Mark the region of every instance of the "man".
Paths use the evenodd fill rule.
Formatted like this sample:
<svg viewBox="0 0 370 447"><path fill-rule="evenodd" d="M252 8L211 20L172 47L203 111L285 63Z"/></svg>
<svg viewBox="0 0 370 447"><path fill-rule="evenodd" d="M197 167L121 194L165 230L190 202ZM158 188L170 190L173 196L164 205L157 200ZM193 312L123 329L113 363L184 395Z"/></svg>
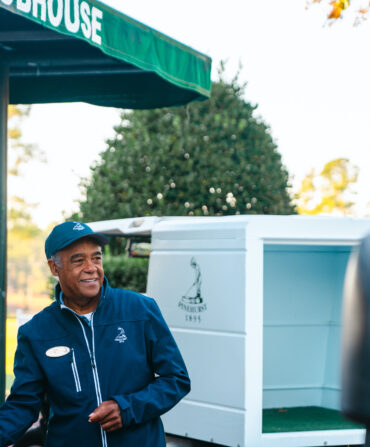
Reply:
<svg viewBox="0 0 370 447"><path fill-rule="evenodd" d="M9 397L0 411L0 446L4 447L14 442L38 417L43 397L46 393L50 406L50 414L46 442L46 447L165 447L163 427L159 416L174 406L190 389L190 383L184 363L174 340L154 300L134 292L110 288L104 274L102 260L102 246L108 242L105 236L93 232L91 228L81 222L66 222L55 227L46 240L45 251L50 270L59 280L55 294L55 302L33 317L31 321L20 327L14 365L15 380Z"/></svg>

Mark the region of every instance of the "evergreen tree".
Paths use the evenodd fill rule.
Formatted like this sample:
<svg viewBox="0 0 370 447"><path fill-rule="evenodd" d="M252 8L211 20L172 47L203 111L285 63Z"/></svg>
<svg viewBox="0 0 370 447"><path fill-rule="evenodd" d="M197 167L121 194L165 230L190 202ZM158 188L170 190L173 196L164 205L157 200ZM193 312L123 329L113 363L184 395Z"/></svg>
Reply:
<svg viewBox="0 0 370 447"><path fill-rule="evenodd" d="M224 215L252 213L257 214L292 214L295 210L288 193L288 173L282 165L281 157L265 123L254 116L255 107L243 99L245 85L239 86L237 75L230 83L223 81L221 69L220 81L214 83L210 100L202 102L195 102L185 107L122 112L120 125L115 128L115 137L108 142L108 147L101 155L101 159L91 170L91 177L84 183L85 199L80 202L80 218L87 221L153 215Z"/></svg>

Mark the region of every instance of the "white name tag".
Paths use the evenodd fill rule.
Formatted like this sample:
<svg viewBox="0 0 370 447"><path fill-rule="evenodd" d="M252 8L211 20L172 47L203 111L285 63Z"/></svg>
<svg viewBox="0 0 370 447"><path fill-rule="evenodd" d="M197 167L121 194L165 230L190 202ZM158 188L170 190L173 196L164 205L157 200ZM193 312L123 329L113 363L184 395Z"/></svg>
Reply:
<svg viewBox="0 0 370 447"><path fill-rule="evenodd" d="M64 356L70 352L70 348L65 346L57 346L51 348L46 351L46 355L49 357L54 357L52 358Z"/></svg>

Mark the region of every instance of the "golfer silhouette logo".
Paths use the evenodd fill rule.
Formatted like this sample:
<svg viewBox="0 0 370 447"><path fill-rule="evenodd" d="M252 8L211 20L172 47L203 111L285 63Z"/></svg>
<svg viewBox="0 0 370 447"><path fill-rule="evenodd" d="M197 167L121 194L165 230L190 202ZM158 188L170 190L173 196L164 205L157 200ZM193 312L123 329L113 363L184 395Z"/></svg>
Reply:
<svg viewBox="0 0 370 447"><path fill-rule="evenodd" d="M123 328L119 327L117 328L119 332L119 333L114 340L120 343L124 343L127 339L127 337Z"/></svg>
<svg viewBox="0 0 370 447"><path fill-rule="evenodd" d="M197 305L203 303L203 299L201 295L201 287L202 281L200 267L195 258L196 257L192 257L190 262L190 266L194 269L195 278L192 284L187 291L182 297L181 300L184 304L188 304Z"/></svg>
<svg viewBox="0 0 370 447"><path fill-rule="evenodd" d="M75 222L76 224L73 228L74 231L80 231L85 229L85 227L78 222Z"/></svg>

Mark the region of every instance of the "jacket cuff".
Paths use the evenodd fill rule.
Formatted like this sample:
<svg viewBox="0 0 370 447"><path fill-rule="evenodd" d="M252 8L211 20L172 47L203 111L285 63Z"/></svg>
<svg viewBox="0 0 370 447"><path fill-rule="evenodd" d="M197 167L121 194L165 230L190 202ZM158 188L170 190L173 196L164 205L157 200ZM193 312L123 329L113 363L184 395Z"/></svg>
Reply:
<svg viewBox="0 0 370 447"><path fill-rule="evenodd" d="M127 427L131 423L128 421L132 420L132 419L129 400L123 395L115 395L110 398L116 401L120 409L121 413L123 427Z"/></svg>

